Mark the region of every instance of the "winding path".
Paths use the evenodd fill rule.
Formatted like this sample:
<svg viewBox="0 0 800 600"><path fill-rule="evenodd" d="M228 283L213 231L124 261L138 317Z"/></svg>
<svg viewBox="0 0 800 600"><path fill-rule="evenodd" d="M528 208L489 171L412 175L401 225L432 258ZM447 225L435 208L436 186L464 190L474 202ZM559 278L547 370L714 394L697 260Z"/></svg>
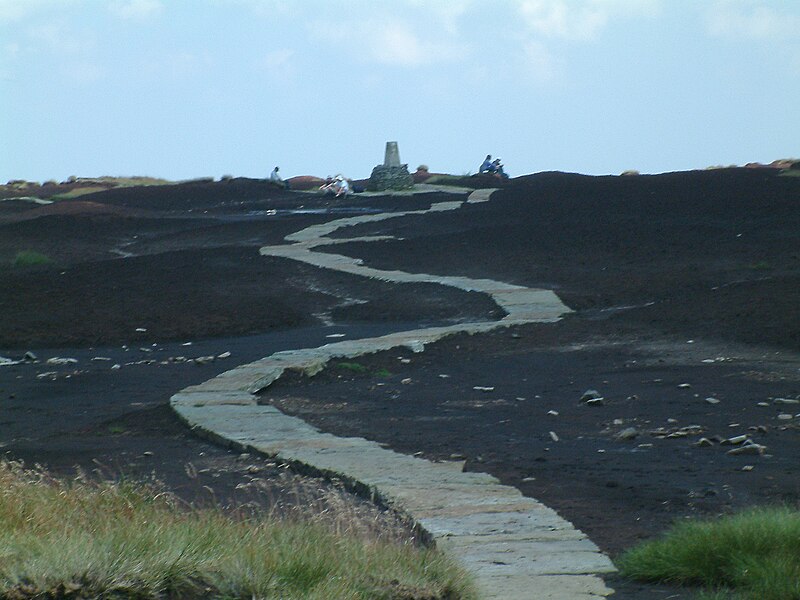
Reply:
<svg viewBox="0 0 800 600"><path fill-rule="evenodd" d="M390 239L385 237L334 239L326 237L332 231L352 225L402 216L459 209L463 201L435 203L428 210L387 213L346 218L310 227L285 237L292 244L263 247L260 254L285 257L321 267L393 282L430 282L488 294L507 314L502 320L405 331L374 338L342 341L318 347L279 352L228 371L199 385L187 387L170 398L173 409L192 428L227 445L269 454L321 474L336 475L409 515L444 550L457 559L473 574L483 599L598 600L612 593L598 574L614 572L613 564L585 535L549 508L487 474L462 472L462 463L436 463L394 452L364 438L342 438L321 432L298 418L287 416L272 406L258 405L255 394L277 380L286 369L316 374L333 358L349 358L402 346L421 353L425 345L451 334L463 332L477 333L521 323L556 321L569 310L552 291L522 287L491 280L384 271L363 266L360 260L338 255L312 252L314 247L352 241ZM466 203L489 201L493 190L472 191Z"/></svg>

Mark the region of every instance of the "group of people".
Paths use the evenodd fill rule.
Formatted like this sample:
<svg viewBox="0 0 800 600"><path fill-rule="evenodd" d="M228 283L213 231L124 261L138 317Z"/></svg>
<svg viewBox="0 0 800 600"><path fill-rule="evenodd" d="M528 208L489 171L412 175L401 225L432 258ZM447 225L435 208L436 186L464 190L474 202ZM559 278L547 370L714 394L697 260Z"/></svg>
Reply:
<svg viewBox="0 0 800 600"><path fill-rule="evenodd" d="M353 190L349 181L339 174L334 177L328 176L324 184L319 187L319 191L325 194L331 194L337 197L345 196L354 191L363 191L357 187ZM289 183L283 180L280 174L280 170L279 166L275 166L270 175L269 180L273 183L286 189L290 188Z"/></svg>
<svg viewBox="0 0 800 600"><path fill-rule="evenodd" d="M349 182L340 174L333 178L328 176L325 183L319 188L322 193L329 194L335 194L336 197L349 194L351 191Z"/></svg>
<svg viewBox="0 0 800 600"><path fill-rule="evenodd" d="M332 194L338 197L350 194L352 191L349 181L340 174L335 177L328 176L324 184L320 186L319 191L325 194ZM501 158L497 157L493 159L491 155L487 155L479 169L479 174L493 175L507 180L510 177L505 173ZM289 184L282 179L279 172L279 168L277 165L270 174L270 181L289 190ZM354 191L362 191L358 189Z"/></svg>
<svg viewBox="0 0 800 600"><path fill-rule="evenodd" d="M504 172L502 161L500 157L493 159L491 155L487 155L479 169L479 174L489 174L504 178L510 177Z"/></svg>

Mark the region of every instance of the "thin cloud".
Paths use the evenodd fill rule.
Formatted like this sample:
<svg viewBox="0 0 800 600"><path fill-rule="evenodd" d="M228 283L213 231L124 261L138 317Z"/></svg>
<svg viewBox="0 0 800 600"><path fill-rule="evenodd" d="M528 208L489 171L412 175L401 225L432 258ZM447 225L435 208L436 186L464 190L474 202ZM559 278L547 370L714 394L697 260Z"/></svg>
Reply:
<svg viewBox="0 0 800 600"><path fill-rule="evenodd" d="M553 80L562 68L560 61L543 43L533 40L524 43L523 48L523 55L529 72L536 81L543 82L547 82Z"/></svg>
<svg viewBox="0 0 800 600"><path fill-rule="evenodd" d="M746 37L752 39L771 40L800 39L800 14L796 11L779 10L770 6L755 5L751 2L735 2L728 1L716 3L709 11L707 17L707 28L709 33L714 36L734 38Z"/></svg>
<svg viewBox="0 0 800 600"><path fill-rule="evenodd" d="M320 31L320 35L330 41L351 49L363 60L389 66L408 68L413 68L448 62L456 61L466 55L466 47L454 40L432 39L433 35L423 35L413 28L403 19L374 19L350 24L345 34L327 30L321 26L314 28ZM358 40L355 45L352 40Z"/></svg>
<svg viewBox="0 0 800 600"><path fill-rule="evenodd" d="M235 8L240 7L248 10L260 18L274 18L277 16L295 16L299 14L306 3L302 3L291 0L206 0L213 6L218 6L226 8Z"/></svg>
<svg viewBox="0 0 800 600"><path fill-rule="evenodd" d="M51 13L59 8L67 7L70 5L75 4L76 0L0 0L0 25L20 21L34 16L38 13L43 12Z"/></svg>
<svg viewBox="0 0 800 600"><path fill-rule="evenodd" d="M267 75L270 79L284 83L292 79L297 72L295 65L295 51L286 48L269 51L258 61L258 65Z"/></svg>
<svg viewBox="0 0 800 600"><path fill-rule="evenodd" d="M661 4L656 0L586 0L582 2L562 0L520 0L518 4L518 9L524 21L533 32L546 38L557 38L572 41L585 41L593 39L614 19L644 17L650 18L660 14Z"/></svg>
<svg viewBox="0 0 800 600"><path fill-rule="evenodd" d="M91 35L81 35L61 23L45 23L28 28L27 34L30 41L36 46L45 48L50 51L60 54L78 54L91 52L95 46L95 41Z"/></svg>
<svg viewBox="0 0 800 600"><path fill-rule="evenodd" d="M85 84L93 83L104 78L105 74L104 68L94 62L84 61L80 61L62 66L62 71L63 75L72 81Z"/></svg>
<svg viewBox="0 0 800 600"><path fill-rule="evenodd" d="M118 1L109 5L109 10L117 17L127 20L145 20L159 15L164 11L164 6L160 0L128 0L126 1Z"/></svg>

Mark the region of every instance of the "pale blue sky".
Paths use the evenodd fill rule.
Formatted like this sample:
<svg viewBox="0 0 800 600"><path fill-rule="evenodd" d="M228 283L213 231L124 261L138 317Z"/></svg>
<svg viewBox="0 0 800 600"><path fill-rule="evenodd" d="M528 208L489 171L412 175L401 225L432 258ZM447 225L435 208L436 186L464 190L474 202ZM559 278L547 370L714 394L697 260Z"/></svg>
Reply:
<svg viewBox="0 0 800 600"><path fill-rule="evenodd" d="M68 176L145 175L177 179L224 175L263 177L277 164L286 177L299 174L365 176L382 160L385 141L398 140L402 159L412 170L423 162L436 172L473 173L487 152L502 157L511 175L557 170L599 174L624 171L661 172L800 156L800 0L575 0L418 1L140 0L0 0L0 179L59 180Z"/></svg>

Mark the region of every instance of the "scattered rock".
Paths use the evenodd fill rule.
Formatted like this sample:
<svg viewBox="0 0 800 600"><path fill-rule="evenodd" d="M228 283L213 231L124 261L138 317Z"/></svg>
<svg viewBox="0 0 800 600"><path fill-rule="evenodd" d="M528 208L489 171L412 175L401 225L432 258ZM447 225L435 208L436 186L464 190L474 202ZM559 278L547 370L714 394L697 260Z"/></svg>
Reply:
<svg viewBox="0 0 800 600"><path fill-rule="evenodd" d="M559 441L559 437L555 432L551 431L549 433L550 438L555 442L557 442Z"/></svg>
<svg viewBox="0 0 800 600"><path fill-rule="evenodd" d="M619 432L616 436L617 441L625 441L632 440L636 438L640 435L640 431L634 427L628 427Z"/></svg>
<svg viewBox="0 0 800 600"><path fill-rule="evenodd" d="M52 357L46 361L47 364L54 365L61 365L74 364L78 362L78 360L74 358L56 357Z"/></svg>
<svg viewBox="0 0 800 600"><path fill-rule="evenodd" d="M24 354L23 358L23 362L37 362L38 358L36 354L30 351L28 351Z"/></svg>
<svg viewBox="0 0 800 600"><path fill-rule="evenodd" d="M682 383L677 385L678 388L686 389L687 388L691 388L691 384L687 383Z"/></svg>
<svg viewBox="0 0 800 600"><path fill-rule="evenodd" d="M780 420L785 420L787 421L793 419L793 415L791 414L786 413L782 413L777 415L777 419Z"/></svg>
<svg viewBox="0 0 800 600"><path fill-rule="evenodd" d="M705 437L702 437L692 445L699 447L704 447L713 446L714 442L710 439Z"/></svg>
<svg viewBox="0 0 800 600"><path fill-rule="evenodd" d="M720 445L736 445L743 444L749 440L748 435L744 434L736 436L723 440Z"/></svg>
<svg viewBox="0 0 800 600"><path fill-rule="evenodd" d="M720 403L720 400L716 398L712 397L707 397L706 399L705 397L705 402L710 404L715 405Z"/></svg>
<svg viewBox="0 0 800 600"><path fill-rule="evenodd" d="M486 393L494 391L495 387L485 386L473 386L473 389L477 391L488 392Z"/></svg>
<svg viewBox="0 0 800 600"><path fill-rule="evenodd" d="M763 455L767 449L766 446L751 442L732 449L727 452L728 455Z"/></svg>
<svg viewBox="0 0 800 600"><path fill-rule="evenodd" d="M536 478L534 477L526 477L521 480L523 482L532 482L536 480Z"/></svg>
<svg viewBox="0 0 800 600"><path fill-rule="evenodd" d="M111 358L108 357L96 356L91 359L93 361L111 361Z"/></svg>
<svg viewBox="0 0 800 600"><path fill-rule="evenodd" d="M467 457L465 455L458 453L454 453L450 455L450 460L465 460Z"/></svg>
<svg viewBox="0 0 800 600"><path fill-rule="evenodd" d="M680 428L679 431L683 431L691 435L696 435L701 433L704 431L704 427L696 424L691 424L693 425L688 425Z"/></svg>
<svg viewBox="0 0 800 600"><path fill-rule="evenodd" d="M603 406L604 404L604 398L600 397L598 398L591 398L585 401L584 404L588 406Z"/></svg>
<svg viewBox="0 0 800 600"><path fill-rule="evenodd" d="M121 365L117 363L111 366L112 371L113 370L117 370L121 368Z"/></svg>
<svg viewBox="0 0 800 600"><path fill-rule="evenodd" d="M37 379L43 379L47 378L54 379L57 377L58 373L54 371L50 372L46 372L40 373L36 375Z"/></svg>
<svg viewBox="0 0 800 600"><path fill-rule="evenodd" d="M0 356L0 366L2 366L18 364L21 361L15 361L11 359L4 357Z"/></svg>
<svg viewBox="0 0 800 600"><path fill-rule="evenodd" d="M141 454L144 456L149 457L151 457L155 454L151 451L145 451Z"/></svg>
<svg viewBox="0 0 800 600"><path fill-rule="evenodd" d="M218 359L223 359L228 358L231 356L231 352L229 351L225 351L217 356Z"/></svg>
<svg viewBox="0 0 800 600"><path fill-rule="evenodd" d="M773 398L773 404L794 405L800 404L800 400L796 399L788 398Z"/></svg>
<svg viewBox="0 0 800 600"><path fill-rule="evenodd" d="M207 364L214 361L215 360L215 356L199 356L201 357L196 357L194 360L195 364L202 365Z"/></svg>
<svg viewBox="0 0 800 600"><path fill-rule="evenodd" d="M687 431L683 430L677 430L667 434L665 437L668 438L681 438L689 436L691 434Z"/></svg>
<svg viewBox="0 0 800 600"><path fill-rule="evenodd" d="M753 470L755 466L751 465L745 465L740 469L743 471L748 472Z"/></svg>
<svg viewBox="0 0 800 600"><path fill-rule="evenodd" d="M401 380L401 384L406 385L408 385L412 383L412 378L405 378Z"/></svg>
<svg viewBox="0 0 800 600"><path fill-rule="evenodd" d="M596 390L590 389L584 392L580 399L581 402L588 402L589 400L598 399L602 400L603 396Z"/></svg>
<svg viewBox="0 0 800 600"><path fill-rule="evenodd" d="M134 330L137 332L146 332L148 328L138 327Z"/></svg>
<svg viewBox="0 0 800 600"><path fill-rule="evenodd" d="M550 410L546 413L549 415L554 416L559 416L559 412L554 410Z"/></svg>

